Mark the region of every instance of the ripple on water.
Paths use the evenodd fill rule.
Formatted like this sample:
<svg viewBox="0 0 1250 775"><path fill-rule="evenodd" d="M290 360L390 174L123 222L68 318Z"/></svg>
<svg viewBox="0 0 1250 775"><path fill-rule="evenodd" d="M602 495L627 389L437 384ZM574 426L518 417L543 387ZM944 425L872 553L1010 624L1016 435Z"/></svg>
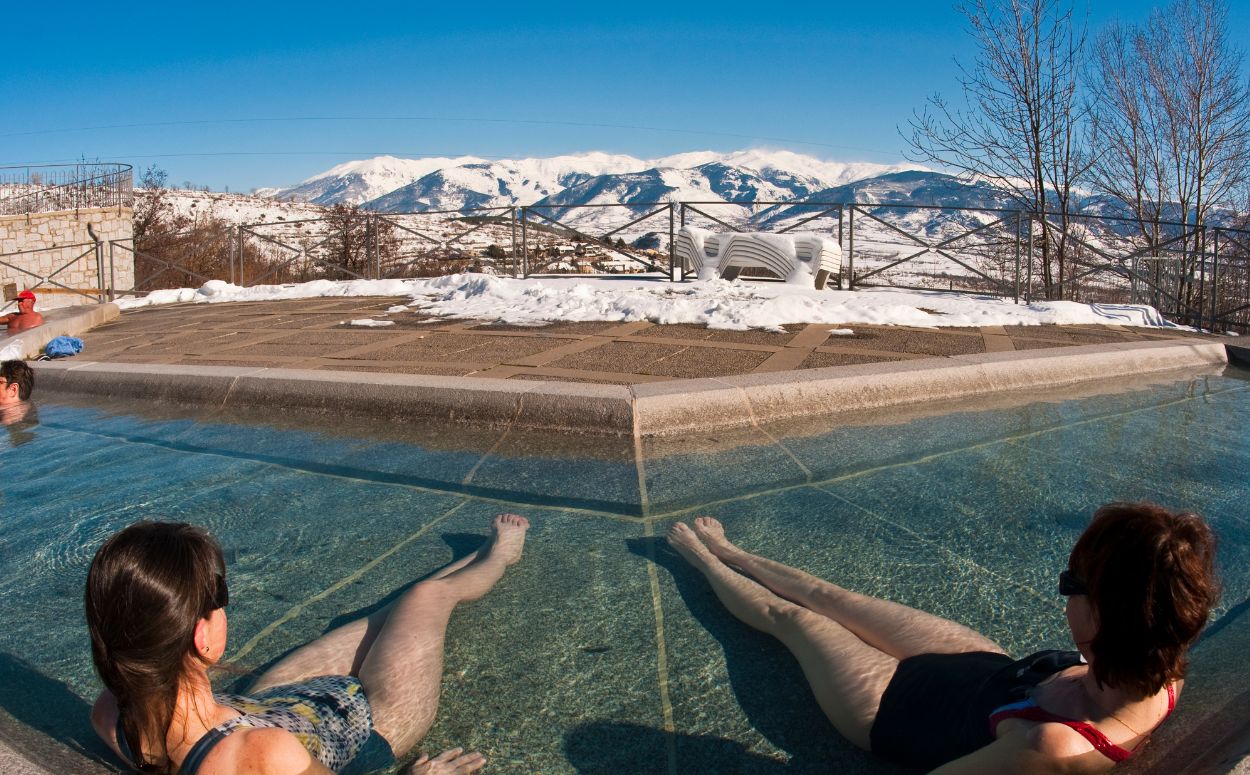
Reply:
<svg viewBox="0 0 1250 775"><path fill-rule="evenodd" d="M49 536L47 542L32 554L33 566L30 570L36 572L43 570L56 572L88 566L100 545L117 530L115 520L94 516L61 525L57 532Z"/></svg>

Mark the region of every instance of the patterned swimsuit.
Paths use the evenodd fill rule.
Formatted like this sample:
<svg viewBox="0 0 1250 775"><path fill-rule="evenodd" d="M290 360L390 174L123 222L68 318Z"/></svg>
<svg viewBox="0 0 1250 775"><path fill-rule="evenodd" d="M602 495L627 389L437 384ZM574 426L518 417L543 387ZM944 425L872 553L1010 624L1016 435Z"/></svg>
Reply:
<svg viewBox="0 0 1250 775"><path fill-rule="evenodd" d="M238 728L280 728L292 733L313 757L331 770L339 771L352 760L369 739L373 726L372 715L368 700L358 679L350 676L331 675L315 678L299 683L271 687L251 697L219 694L214 695L217 702L237 710L241 715L218 725L198 740L182 762L178 775L195 775L207 755L216 744ZM118 742L124 756L133 760L122 733L119 719Z"/></svg>

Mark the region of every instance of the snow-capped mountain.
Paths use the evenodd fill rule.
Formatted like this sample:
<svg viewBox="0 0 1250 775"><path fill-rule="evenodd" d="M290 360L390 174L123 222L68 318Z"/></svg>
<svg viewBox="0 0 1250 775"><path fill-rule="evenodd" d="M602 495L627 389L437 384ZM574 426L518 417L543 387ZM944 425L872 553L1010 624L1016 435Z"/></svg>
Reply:
<svg viewBox="0 0 1250 775"><path fill-rule="evenodd" d="M782 181L790 177L809 178L820 182L820 188L838 186L852 181L898 171L923 168L913 164L886 165L871 163L851 163L828 161L789 151L746 150L728 153L706 151L688 152L665 157L656 161L653 166L685 169L715 162L756 171L762 178L783 186Z"/></svg>
<svg viewBox="0 0 1250 775"><path fill-rule="evenodd" d="M360 204L384 195L436 170L470 164L476 164L485 161L476 157L404 159L391 156L381 156L370 159L347 162L312 177L293 187L276 189L264 189L256 193L278 199L307 202L320 205L347 204Z"/></svg>
<svg viewBox="0 0 1250 775"><path fill-rule="evenodd" d="M516 161L476 162L439 168L366 203L366 208L382 212L415 212L469 208L507 206L532 203L593 176L629 172L646 163L632 157L598 153L585 154Z"/></svg>
<svg viewBox="0 0 1250 775"><path fill-rule="evenodd" d="M490 161L474 157L410 160L385 157L347 163L310 178L299 185L271 192L270 196L328 205L345 202L382 212L410 212L547 203L555 196L562 205L593 201L570 192L577 190L591 197L604 197L611 189L630 193L618 202L665 201L681 197L718 201L781 201L804 197L816 191L864 178L908 168L904 165L830 162L787 151L748 150L729 153L706 151L689 152L653 160L596 152L544 158Z"/></svg>
<svg viewBox="0 0 1250 775"><path fill-rule="evenodd" d="M971 228L991 217L985 210L1013 209L1013 201L1008 193L984 181L969 181L947 174L929 171L910 170L885 174L814 192L803 200L813 202L894 205L899 207L872 208L874 213L891 221L922 221L926 224L925 231L932 234L952 223ZM788 222L808 215L811 211L778 204L759 213L755 220L763 229L782 229ZM935 211L914 212L911 208L917 206L932 208L977 208L979 212Z"/></svg>
<svg viewBox="0 0 1250 775"><path fill-rule="evenodd" d="M587 204L628 204L677 201L775 202L791 200L805 196L820 188L818 181L793 175L781 180L784 185L776 184L752 170L716 162L711 162L689 169L659 167L631 173L603 175L586 178L540 200L534 204L546 206L563 206Z"/></svg>

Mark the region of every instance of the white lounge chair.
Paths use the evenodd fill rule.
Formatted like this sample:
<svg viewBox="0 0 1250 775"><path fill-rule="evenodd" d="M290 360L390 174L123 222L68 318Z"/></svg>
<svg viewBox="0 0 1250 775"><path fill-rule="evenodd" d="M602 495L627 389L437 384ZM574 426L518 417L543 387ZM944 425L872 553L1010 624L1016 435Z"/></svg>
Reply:
<svg viewBox="0 0 1250 775"><path fill-rule="evenodd" d="M841 250L836 241L815 234L719 233L694 227L684 227L678 233L675 248L676 257L685 271L694 273L701 279L723 278L732 280L745 268L762 268L789 282L811 284L822 290L830 276L839 278L841 266Z"/></svg>

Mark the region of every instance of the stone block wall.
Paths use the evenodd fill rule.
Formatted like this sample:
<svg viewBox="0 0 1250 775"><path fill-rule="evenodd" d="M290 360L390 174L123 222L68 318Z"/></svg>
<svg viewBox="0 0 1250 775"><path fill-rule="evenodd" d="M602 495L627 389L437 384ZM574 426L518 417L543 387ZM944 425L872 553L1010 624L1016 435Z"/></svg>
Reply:
<svg viewBox="0 0 1250 775"><path fill-rule="evenodd" d="M95 303L99 289L110 287L110 240L130 240L133 235L133 209L126 207L110 207L20 215L0 216L0 270L0 290L13 283L18 291L32 289L38 297L36 309L41 310L73 305ZM129 250L117 249L112 251L112 281L117 289L130 289L134 282L134 256ZM87 230L88 223L103 243L104 281L99 277L93 242ZM91 294L89 298L40 280L48 277L62 285ZM13 302L0 295L0 315L16 309ZM24 272L3 264L20 267Z"/></svg>

